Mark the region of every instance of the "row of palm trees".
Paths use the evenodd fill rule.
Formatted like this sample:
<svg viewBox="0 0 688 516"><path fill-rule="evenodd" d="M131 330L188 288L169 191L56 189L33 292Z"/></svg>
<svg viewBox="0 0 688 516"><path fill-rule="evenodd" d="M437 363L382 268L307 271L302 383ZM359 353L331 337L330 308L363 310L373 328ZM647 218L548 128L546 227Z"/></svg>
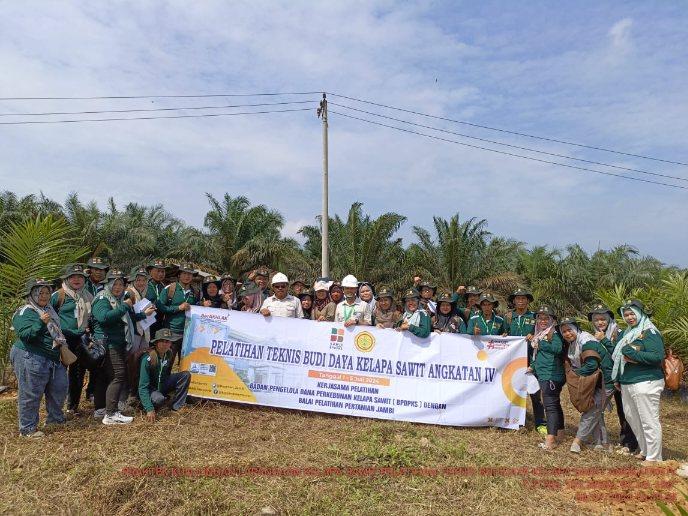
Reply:
<svg viewBox="0 0 688 516"><path fill-rule="evenodd" d="M331 277L340 278L349 273L376 284L387 284L398 290L408 286L414 273L452 291L460 285L476 284L503 299L518 286L530 287L537 301L553 304L559 313L582 315L593 302L601 298L614 304L633 293L656 307L658 322L676 348L688 353L688 272L664 265L654 257L642 256L629 244L589 253L576 244L560 249L538 246L529 248L521 241L492 235L485 219L462 219L458 213L448 220L435 216L431 230L416 226L411 229L416 241L405 247L398 233L407 218L391 211L374 218L364 213L362 203L355 202L344 219L336 214L329 222L330 260ZM162 205L148 206L130 203L121 208L110 198L104 211L93 201L83 203L75 192L69 195L63 205L40 194L20 197L10 191L0 192L0 318L6 321L25 278L37 275L56 277L61 266L69 261L83 260L92 254L106 257L112 262L128 268L146 262L153 257L163 257L173 261L189 261L210 272L229 272L237 278L261 264L286 273L291 277L315 278L320 275L321 247L320 222L300 228L304 243L280 236L285 220L279 212L262 205L252 205L246 197L225 195L220 199L207 193L209 208L202 228L191 227L169 213ZM0 356L4 356L2 348L2 326L0 322Z"/></svg>

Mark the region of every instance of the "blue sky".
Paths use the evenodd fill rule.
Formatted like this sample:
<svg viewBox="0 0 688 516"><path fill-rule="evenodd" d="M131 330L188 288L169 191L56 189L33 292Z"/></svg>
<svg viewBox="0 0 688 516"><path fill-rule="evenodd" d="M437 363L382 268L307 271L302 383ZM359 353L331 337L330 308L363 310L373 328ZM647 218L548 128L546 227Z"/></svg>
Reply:
<svg viewBox="0 0 688 516"><path fill-rule="evenodd" d="M686 2L345 2L214 2L62 2L0 1L0 97L216 94L323 90L472 123L688 163L688 18ZM366 213L400 212L409 219L400 233L409 243L414 225L431 228L433 215L486 218L494 234L516 238L530 245L579 243L588 250L627 243L670 264L688 266L688 244L683 226L688 217L688 191L635 182L499 155L366 124L330 114L330 212L345 216L352 202L362 200ZM201 225L207 206L205 193L241 195L280 211L286 218L285 235L294 236L300 226L314 223L321 201L321 126L314 111L268 115L80 124L0 125L0 188L26 194L40 191L61 202L74 189L85 200L160 203L192 225ZM477 137L688 179L688 167L593 151L374 108L379 113ZM234 105L236 98L85 101L0 101L0 113ZM330 96L330 101L367 110L363 105ZM649 179L659 178L593 166L597 169ZM316 95L266 100L319 100ZM28 119L3 115L0 122ZM440 136L472 143L476 142L445 134ZM666 180L687 187L687 181Z"/></svg>

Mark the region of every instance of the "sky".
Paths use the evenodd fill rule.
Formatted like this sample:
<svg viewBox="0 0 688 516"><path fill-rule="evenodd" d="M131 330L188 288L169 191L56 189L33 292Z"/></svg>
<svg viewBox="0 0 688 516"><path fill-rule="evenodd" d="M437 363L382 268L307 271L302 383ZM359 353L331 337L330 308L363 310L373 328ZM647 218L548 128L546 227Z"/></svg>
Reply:
<svg viewBox="0 0 688 516"><path fill-rule="evenodd" d="M395 211L408 218L399 233L406 245L414 240L413 225L432 229L433 216L486 219L493 234L517 239L528 245L561 247L577 242L589 252L626 243L669 264L688 267L688 167L475 127L488 127L688 164L688 2L599 2L345 1L329 2L283 1L60 1L0 0L0 188L23 195L40 192L62 203L72 190L84 201L154 204L162 203L174 215L199 228L208 209L206 194L241 196L279 211L285 218L284 235L294 237L301 226L315 223L322 203L322 125L315 112L322 91L329 92L329 214L345 217L352 203L360 200L369 216ZM459 142L684 187L679 189L533 161L400 131L344 117L339 112ZM308 108L284 113L153 120L18 125L5 122L120 117L186 115ZM311 103L222 109L80 115L27 116L23 113L179 108L304 101ZM642 174L470 139L466 136L668 176ZM1 100L13 97L96 97L101 96L159 96L155 98L82 100ZM343 95L466 123L450 122L345 99ZM463 135L449 134L350 110L354 108ZM233 97L229 94L317 92L307 95ZM163 98L159 95L224 95L210 98Z"/></svg>

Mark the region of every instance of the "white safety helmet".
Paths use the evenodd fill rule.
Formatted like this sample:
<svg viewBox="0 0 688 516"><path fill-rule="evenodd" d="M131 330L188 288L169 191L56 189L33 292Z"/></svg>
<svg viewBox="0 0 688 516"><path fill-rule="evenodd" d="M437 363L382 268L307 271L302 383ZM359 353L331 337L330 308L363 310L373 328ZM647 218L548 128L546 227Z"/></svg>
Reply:
<svg viewBox="0 0 688 516"><path fill-rule="evenodd" d="M273 285L279 283L288 283L288 279L286 275L282 273L278 272L273 277L271 283Z"/></svg>
<svg viewBox="0 0 688 516"><path fill-rule="evenodd" d="M358 282L356 278L352 275L348 275L343 278L341 285L343 288L348 287L358 288Z"/></svg>

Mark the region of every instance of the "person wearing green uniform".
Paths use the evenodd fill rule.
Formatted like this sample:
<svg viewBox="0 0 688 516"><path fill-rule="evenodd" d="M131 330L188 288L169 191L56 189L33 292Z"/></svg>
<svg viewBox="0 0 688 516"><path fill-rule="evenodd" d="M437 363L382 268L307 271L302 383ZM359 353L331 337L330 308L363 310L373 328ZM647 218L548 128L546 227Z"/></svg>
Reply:
<svg viewBox="0 0 688 516"><path fill-rule="evenodd" d="M426 311L420 307L420 295L417 289L411 288L405 291L402 298L404 302L404 312L402 315L401 320L394 325L397 331L407 331L421 338L427 338L431 331L431 321Z"/></svg>
<svg viewBox="0 0 688 516"><path fill-rule="evenodd" d="M467 333L470 335L501 335L505 333L505 326L503 318L495 314L494 309L498 307L499 303L494 296L488 293L482 293L479 299L480 312L471 316L467 325Z"/></svg>
<svg viewBox="0 0 688 516"><path fill-rule="evenodd" d="M538 379L547 421L547 433L544 443L540 443L541 448L549 450L554 449L565 437L564 413L561 406L560 395L565 382L565 378L563 358L563 342L556 330L556 316L552 308L547 305L541 305L536 312L536 322L535 333L530 340L534 351L534 358L527 372L533 372Z"/></svg>
<svg viewBox="0 0 688 516"><path fill-rule="evenodd" d="M196 271L191 265L185 264L179 267L178 281L169 285L164 288L158 301L158 310L164 314L163 328L168 328L174 333L183 335L186 319L186 313L192 306L197 304L198 299L194 291L191 286L192 279ZM178 342L173 342L172 346L173 358L173 364L181 350Z"/></svg>
<svg viewBox="0 0 688 516"><path fill-rule="evenodd" d="M437 289L431 282L427 281L421 281L417 288L419 292L420 296L420 307L430 316L434 315L436 311L436 303L432 300L435 294Z"/></svg>
<svg viewBox="0 0 688 516"><path fill-rule="evenodd" d="M125 275L121 270L114 268L107 273L105 287L95 300L92 306L94 339L106 340L107 351L104 367L106 381L100 383L95 394L95 401L96 409L102 403L103 395L103 386L107 383L104 395L105 399L105 415L103 419L103 424L111 425L132 423L133 418L122 414L119 410L120 393L126 384L127 378L127 352L133 348L135 333L131 309L134 303L131 298L125 299Z"/></svg>
<svg viewBox="0 0 688 516"><path fill-rule="evenodd" d="M457 290L459 297L457 301L457 310L464 320L467 325L468 322L473 315L480 313L479 302L482 291L481 289L475 286L460 286Z"/></svg>
<svg viewBox="0 0 688 516"><path fill-rule="evenodd" d="M513 310L505 314L505 321L506 331L509 336L521 336L526 337L527 343L527 363L530 367L533 357L533 349L531 343L532 336L535 334L535 314L527 307L534 299L532 293L524 288L519 288L511 293L507 298L510 305L514 306ZM543 435L547 435L547 431L544 408L542 402L540 393L539 391L530 395L533 411L534 424L537 432Z"/></svg>
<svg viewBox="0 0 688 516"><path fill-rule="evenodd" d="M25 304L16 311L12 319L12 324L17 338L10 352L10 359L17 379L18 389L18 419L20 436L35 438L43 437L44 433L38 430L40 401L45 396L48 423L63 424L65 420L62 408L68 391L68 381L66 368L60 361L60 346L68 344L60 328L60 318L49 303L52 290L50 283L41 278L29 281L23 294Z"/></svg>
<svg viewBox="0 0 688 516"><path fill-rule="evenodd" d="M613 312L603 303L596 303L588 314L588 319L591 323L594 336L605 348L611 355L622 332L616 323ZM638 448L638 442L631 428L624 415L622 398L620 390L614 389L613 396L620 428L619 435L619 449L616 453L625 454L633 454L637 452Z"/></svg>
<svg viewBox="0 0 688 516"><path fill-rule="evenodd" d="M257 286L261 289L262 293L262 299L261 303L271 295L270 290L268 286L269 280L269 270L262 268L258 268L260 269L256 270L253 278L248 278L253 280Z"/></svg>
<svg viewBox="0 0 688 516"><path fill-rule="evenodd" d="M149 277L146 293L145 297L152 303L157 306L157 302L165 286L164 279L165 279L167 267L162 259L155 259L148 263L147 269ZM156 321L149 329L150 334L154 335L156 331L162 327L163 314L159 312L156 315Z"/></svg>
<svg viewBox="0 0 688 516"><path fill-rule="evenodd" d="M178 412L185 405L192 374L188 371L171 374L173 356L170 351L171 344L180 340L181 336L173 333L170 329L165 328L157 331L151 343L154 347L141 361L138 390L140 399L148 421L153 423L156 419L156 409L161 407L166 402L166 395L175 390L175 395L171 409Z"/></svg>
<svg viewBox="0 0 688 516"><path fill-rule="evenodd" d="M104 282L106 278L106 274L109 268L107 261L100 257L93 257L88 260L87 265L89 272L89 276L86 282L86 287L91 294L95 298L98 293L104 288Z"/></svg>
<svg viewBox="0 0 688 516"><path fill-rule="evenodd" d="M439 292L436 305L437 311L432 317L432 328L435 333L457 333L466 334L466 328L465 323L456 310L454 295L449 291L444 290Z"/></svg>
<svg viewBox="0 0 688 516"><path fill-rule="evenodd" d="M67 414L71 416L78 416L78 409L83 388L83 383L87 368L83 358L79 357L81 337L89 331L89 326L93 297L86 287L87 276L81 264L68 264L65 268L61 277L63 285L51 295L51 305L58 314L60 319L60 326L70 349L79 359L68 367L69 391L67 406ZM88 374L93 375L99 373L95 368Z"/></svg>
<svg viewBox="0 0 688 516"><path fill-rule="evenodd" d="M647 463L662 462L662 430L660 422L660 399L665 383L661 363L665 355L665 350L662 336L650 319L651 313L642 302L636 299L630 299L618 310L627 325L613 352L614 366L612 375L615 382L615 387L620 388L622 394L625 416L637 438L640 451L637 458L644 458Z"/></svg>
<svg viewBox="0 0 688 516"><path fill-rule="evenodd" d="M560 334L567 345L567 357L573 371L578 376L586 377L595 374L598 369L602 371L603 381L597 385L593 394L594 405L587 411L581 414L578 430L570 449L572 453L580 453L584 444L594 442L594 451L606 451L608 447L608 437L604 419L604 410L614 390L612 376L613 362L611 355L593 335L580 329L575 319L571 318L565 318L559 321L558 329Z"/></svg>

